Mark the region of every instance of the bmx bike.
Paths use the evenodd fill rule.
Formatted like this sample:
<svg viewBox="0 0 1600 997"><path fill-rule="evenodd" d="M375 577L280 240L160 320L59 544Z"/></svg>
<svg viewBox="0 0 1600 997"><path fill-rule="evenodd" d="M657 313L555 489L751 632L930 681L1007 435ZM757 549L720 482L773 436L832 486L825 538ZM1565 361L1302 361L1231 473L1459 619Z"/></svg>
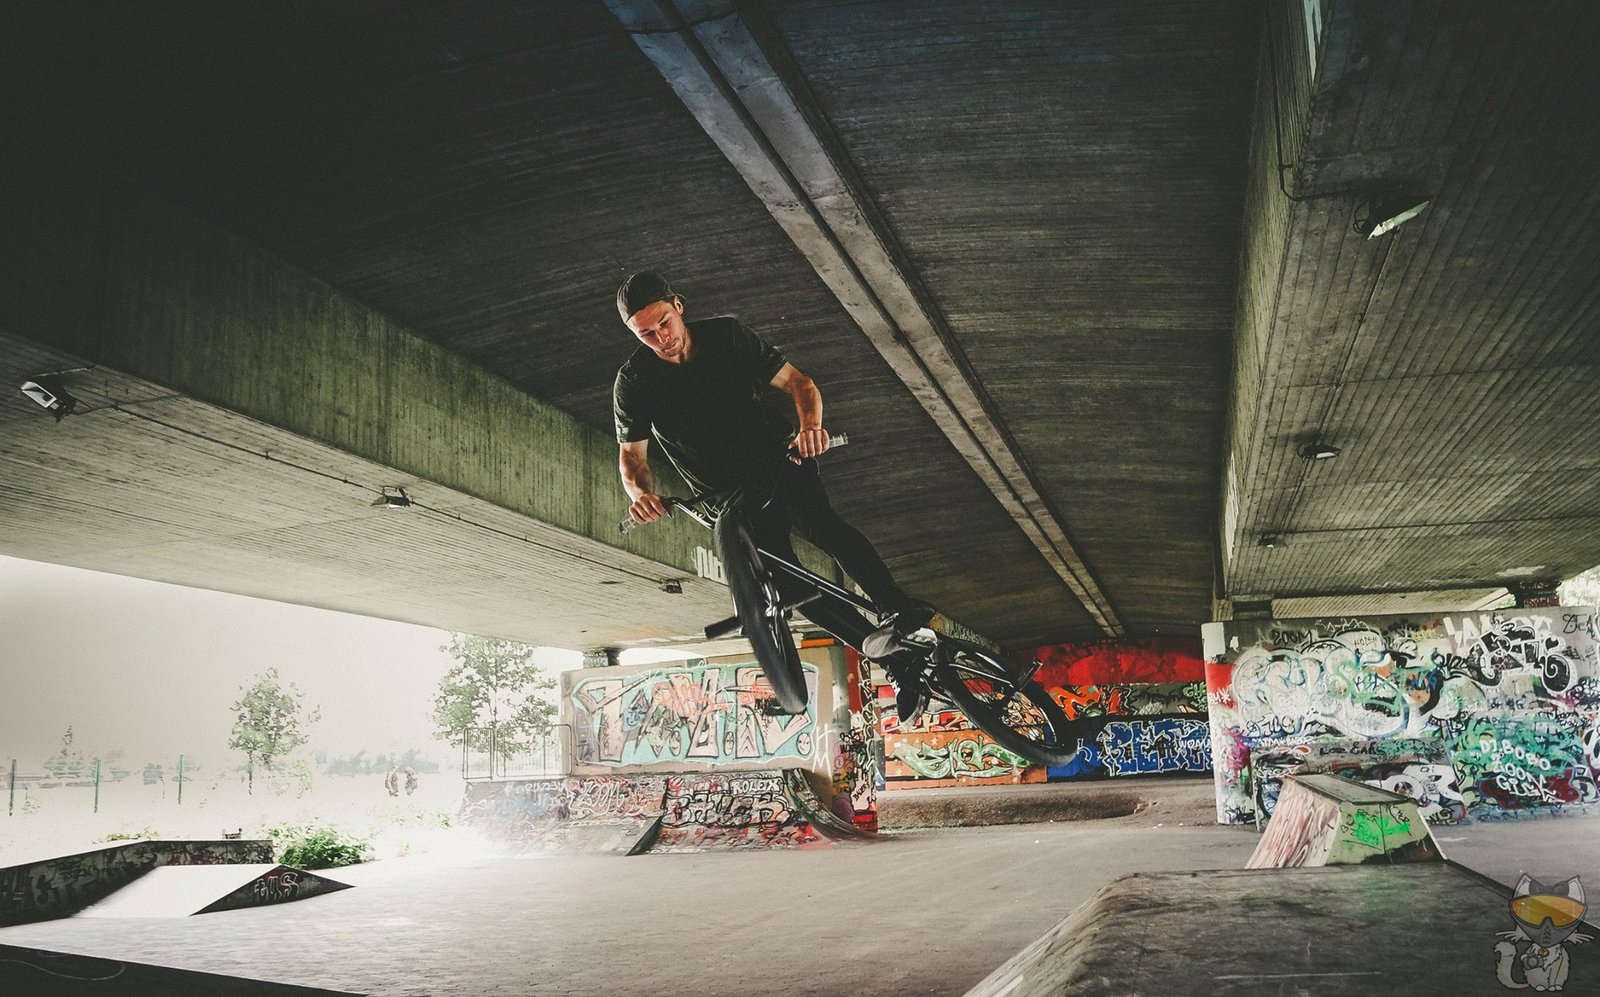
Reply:
<svg viewBox="0 0 1600 997"><path fill-rule="evenodd" d="M735 615L705 627L705 638L712 640L742 632L749 641L782 713L798 714L806 711L809 695L789 622L796 611L866 658L862 642L894 621L873 603L798 564L755 545L743 512L736 508L715 518L708 510L725 493L713 492L687 498L662 497L669 511L680 510L707 529L722 529L723 568L733 599ZM1078 733L1060 705L1033 678L1034 670L1017 671L979 644L924 627L907 634L894 634L891 654L879 654L879 662L895 656L901 681L917 681L923 710L938 701L952 705L998 744L1041 765L1065 765L1079 752ZM629 518L618 524L624 534L639 526ZM846 445L847 436L832 436L831 447ZM733 519L719 527L718 520Z"/></svg>

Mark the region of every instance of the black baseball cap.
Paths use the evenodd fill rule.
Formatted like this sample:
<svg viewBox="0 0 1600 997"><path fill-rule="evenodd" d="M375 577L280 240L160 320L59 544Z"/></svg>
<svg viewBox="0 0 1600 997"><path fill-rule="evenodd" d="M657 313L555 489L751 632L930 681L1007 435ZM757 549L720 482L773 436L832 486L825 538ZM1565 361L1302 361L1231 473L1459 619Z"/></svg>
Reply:
<svg viewBox="0 0 1600 997"><path fill-rule="evenodd" d="M622 319L625 323L633 314L657 301L669 300L678 296L664 277L652 271L640 271L629 276L621 285L617 294L617 306Z"/></svg>

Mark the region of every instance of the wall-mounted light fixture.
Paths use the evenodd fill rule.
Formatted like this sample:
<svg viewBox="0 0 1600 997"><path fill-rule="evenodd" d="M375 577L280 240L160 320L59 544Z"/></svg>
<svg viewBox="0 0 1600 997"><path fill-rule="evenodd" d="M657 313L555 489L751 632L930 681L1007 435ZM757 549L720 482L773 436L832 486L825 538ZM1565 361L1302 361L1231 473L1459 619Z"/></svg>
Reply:
<svg viewBox="0 0 1600 997"><path fill-rule="evenodd" d="M1261 536L1258 541L1258 546L1268 549L1280 548L1286 546L1286 539L1282 535L1271 534Z"/></svg>
<svg viewBox="0 0 1600 997"><path fill-rule="evenodd" d="M1314 441L1301 445L1297 450L1298 455L1303 459L1315 461L1335 458L1340 455L1342 449L1328 444Z"/></svg>
<svg viewBox="0 0 1600 997"><path fill-rule="evenodd" d="M673 579L661 581L660 587L663 592L670 594L682 594L683 589L681 580Z"/></svg>
<svg viewBox="0 0 1600 997"><path fill-rule="evenodd" d="M1357 208L1353 221L1353 228L1356 233L1371 239L1381 236L1423 213L1431 204L1431 198L1409 195L1385 195L1373 199Z"/></svg>
<svg viewBox="0 0 1600 997"><path fill-rule="evenodd" d="M403 487L393 487L385 486L382 490L382 494L370 504L374 507L380 507L393 509L409 507L413 504Z"/></svg>
<svg viewBox="0 0 1600 997"><path fill-rule="evenodd" d="M21 392L29 397L42 407L54 414L56 422L75 411L79 401L65 389L59 375L45 374L24 382L20 387Z"/></svg>

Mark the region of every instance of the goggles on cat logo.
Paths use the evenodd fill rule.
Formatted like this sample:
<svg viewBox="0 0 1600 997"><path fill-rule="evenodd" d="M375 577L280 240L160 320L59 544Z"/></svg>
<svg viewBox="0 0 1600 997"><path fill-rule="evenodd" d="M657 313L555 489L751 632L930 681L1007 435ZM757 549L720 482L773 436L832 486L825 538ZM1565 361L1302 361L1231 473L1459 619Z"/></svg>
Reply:
<svg viewBox="0 0 1600 997"><path fill-rule="evenodd" d="M1549 919L1554 927L1560 928L1569 926L1580 920L1586 911L1586 904L1568 897L1548 895L1530 895L1515 898L1510 903L1510 909L1514 917L1527 924L1537 926Z"/></svg>

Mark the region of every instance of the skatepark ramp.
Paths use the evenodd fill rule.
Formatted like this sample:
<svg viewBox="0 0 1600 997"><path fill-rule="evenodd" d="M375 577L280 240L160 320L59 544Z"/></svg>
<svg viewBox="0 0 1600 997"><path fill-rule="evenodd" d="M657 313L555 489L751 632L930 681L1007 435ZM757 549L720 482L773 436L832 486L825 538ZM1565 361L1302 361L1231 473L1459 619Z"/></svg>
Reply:
<svg viewBox="0 0 1600 997"><path fill-rule="evenodd" d="M1534 945L1526 940L1504 941L1511 890L1451 861L1429 863L1130 875L1118 879L970 990L967 997L1109 997L1127 995L1226 995L1230 997L1350 997L1357 994L1491 994L1531 985L1523 975ZM1571 958L1567 992L1600 993L1600 960L1582 948Z"/></svg>
<svg viewBox="0 0 1600 997"><path fill-rule="evenodd" d="M827 847L845 840L871 837L822 806L802 769L765 769L759 770L578 777L472 785L462 820L489 838L525 851L635 855L647 852L689 852L751 848Z"/></svg>
<svg viewBox="0 0 1600 997"><path fill-rule="evenodd" d="M173 866L154 869L107 898L78 913L78 917L177 917L285 903L349 888L348 884L336 882L311 872L271 863L198 866Z"/></svg>
<svg viewBox="0 0 1600 997"><path fill-rule="evenodd" d="M841 840L864 836L853 825L821 807L800 769L775 770L721 774L698 774L669 777L659 838L652 851L685 852L755 848L828 847Z"/></svg>
<svg viewBox="0 0 1600 997"><path fill-rule="evenodd" d="M1444 858L1415 800L1383 789L1328 774L1288 775L1262 838L1246 866L1251 869L1355 864L1440 861Z"/></svg>
<svg viewBox="0 0 1600 997"><path fill-rule="evenodd" d="M0 927L71 916L156 868L168 866L199 866L272 862L273 852L270 840L146 840L118 843L76 854L51 857L0 869Z"/></svg>

